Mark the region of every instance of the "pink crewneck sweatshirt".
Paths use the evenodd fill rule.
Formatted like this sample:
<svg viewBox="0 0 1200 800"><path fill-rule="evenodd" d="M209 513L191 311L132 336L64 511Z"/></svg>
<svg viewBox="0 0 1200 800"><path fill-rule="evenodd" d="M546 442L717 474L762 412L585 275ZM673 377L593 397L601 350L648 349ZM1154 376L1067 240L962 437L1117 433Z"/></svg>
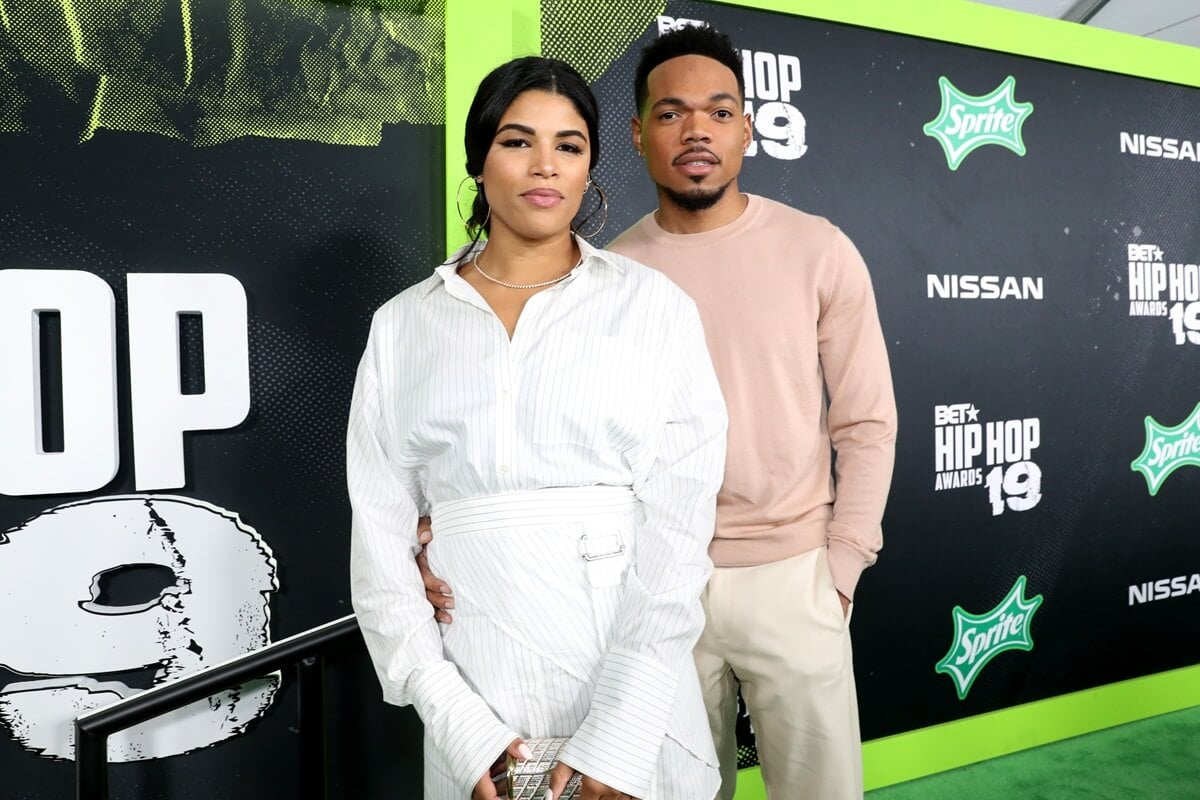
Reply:
<svg viewBox="0 0 1200 800"><path fill-rule="evenodd" d="M873 563L882 544L881 521L893 469L896 413L888 360L867 268L852 242L829 221L750 194L746 210L730 224L699 234L671 234L662 229L650 213L621 235L608 248L664 272L697 302L730 418L725 481L718 497L717 525L709 556L720 567L750 566L778 561L826 545L835 586L850 599L863 569Z"/></svg>

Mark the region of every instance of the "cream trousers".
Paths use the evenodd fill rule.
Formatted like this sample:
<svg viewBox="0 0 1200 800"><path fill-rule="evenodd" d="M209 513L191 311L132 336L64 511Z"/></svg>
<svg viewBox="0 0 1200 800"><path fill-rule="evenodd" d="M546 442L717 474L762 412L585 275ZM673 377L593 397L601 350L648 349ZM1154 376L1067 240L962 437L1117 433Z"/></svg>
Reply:
<svg viewBox="0 0 1200 800"><path fill-rule="evenodd" d="M722 771L721 800L732 800L735 791L737 755L736 733L737 691L739 684L753 724L764 782L769 800L846 800L863 797L861 746L848 620L843 614L829 571L824 547L782 561L754 567L716 568L702 596L707 625L695 649L695 659Z"/></svg>

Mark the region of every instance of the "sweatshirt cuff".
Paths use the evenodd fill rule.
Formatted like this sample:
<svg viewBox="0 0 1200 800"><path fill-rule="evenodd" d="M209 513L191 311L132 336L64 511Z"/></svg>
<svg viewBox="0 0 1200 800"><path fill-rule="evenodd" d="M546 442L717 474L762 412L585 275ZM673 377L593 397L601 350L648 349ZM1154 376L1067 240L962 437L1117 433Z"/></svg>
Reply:
<svg viewBox="0 0 1200 800"><path fill-rule="evenodd" d="M444 759L451 776L469 797L478 780L485 775L518 734L500 721L481 697L470 688L452 663L445 661L415 669L407 682L414 707L423 721L426 733Z"/></svg>
<svg viewBox="0 0 1200 800"><path fill-rule="evenodd" d="M633 797L647 797L651 790L663 741L674 706L678 676L658 663L627 650L612 649L608 653L593 695L588 715L559 755L559 760L579 772Z"/></svg>
<svg viewBox="0 0 1200 800"><path fill-rule="evenodd" d="M862 573L867 564L858 550L846 542L832 539L828 544L827 551L827 559L829 568L835 588L848 599L853 601L854 593Z"/></svg>

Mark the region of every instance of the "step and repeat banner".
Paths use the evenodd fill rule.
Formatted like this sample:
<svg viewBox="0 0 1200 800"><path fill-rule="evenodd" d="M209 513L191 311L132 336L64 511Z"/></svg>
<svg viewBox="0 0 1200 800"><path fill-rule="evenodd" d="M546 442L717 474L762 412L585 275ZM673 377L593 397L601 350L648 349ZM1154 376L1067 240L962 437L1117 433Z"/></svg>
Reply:
<svg viewBox="0 0 1200 800"><path fill-rule="evenodd" d="M654 190L630 144L634 70L641 47L673 26L709 23L729 34L742 53L753 136L740 187L832 219L856 242L870 268L889 350L900 414L896 471L884 524L885 548L858 588L853 630L864 739L877 738L1200 661L1200 645L1190 633L1200 606L1200 540L1194 528L1200 447L1200 90L823 21L703 2L615 2L603 17L580 18L577 2L543 0L543 51L579 65L601 99L605 151L597 174L612 203L609 238L655 207ZM756 763L749 720L742 720L742 767Z"/></svg>
<svg viewBox="0 0 1200 800"><path fill-rule="evenodd" d="M349 613L347 562L349 511L344 480L344 430L353 378L374 308L440 262L443 249L444 19L438 4L362 4L266 0L193 0L180 2L0 0L0 776L0 797L54 800L74 795L73 719L82 712ZM224 693L109 740L114 796L131 798L298 797L295 690L287 674ZM419 729L409 717L386 716L370 669L359 662L330 678L333 711L355 723L331 734L330 760L349 765L341 779L344 796L366 797L419 779Z"/></svg>
<svg viewBox="0 0 1200 800"><path fill-rule="evenodd" d="M0 0L0 766L4 797L50 800L73 794L72 721L81 712L349 613L343 431L354 372L374 307L426 274L444 253L444 21L440 3L327 3L310 0L81 1ZM1200 601L1200 544L1192 525L1200 467L1200 92L1191 89L838 24L710 3L615 0L599 16L568 0L542 0L543 52L573 62L593 83L604 111L600 180L610 195L609 238L655 206L655 193L629 143L633 71L640 47L674 26L711 22L742 47L754 137L741 186L832 219L858 244L871 270L891 359L902 424L882 554L859 588L853 629L864 738L871 739L1197 662L1200 646L1190 634ZM249 684L112 739L113 793L128 798L296 797L295 689L286 675ZM420 785L419 728L412 714L385 708L362 653L332 668L330 753L336 796L383 797ZM743 720L743 766L755 762L750 720Z"/></svg>

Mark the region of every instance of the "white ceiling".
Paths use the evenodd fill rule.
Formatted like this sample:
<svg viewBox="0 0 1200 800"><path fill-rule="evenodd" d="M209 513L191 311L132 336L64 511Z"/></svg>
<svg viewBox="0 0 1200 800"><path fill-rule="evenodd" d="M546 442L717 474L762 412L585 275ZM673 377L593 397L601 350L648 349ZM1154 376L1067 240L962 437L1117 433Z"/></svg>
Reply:
<svg viewBox="0 0 1200 800"><path fill-rule="evenodd" d="M1200 3L1196 0L1102 0L975 0L989 5L1056 18L1076 18L1085 12L1091 12L1086 24L1166 41L1200 47Z"/></svg>

